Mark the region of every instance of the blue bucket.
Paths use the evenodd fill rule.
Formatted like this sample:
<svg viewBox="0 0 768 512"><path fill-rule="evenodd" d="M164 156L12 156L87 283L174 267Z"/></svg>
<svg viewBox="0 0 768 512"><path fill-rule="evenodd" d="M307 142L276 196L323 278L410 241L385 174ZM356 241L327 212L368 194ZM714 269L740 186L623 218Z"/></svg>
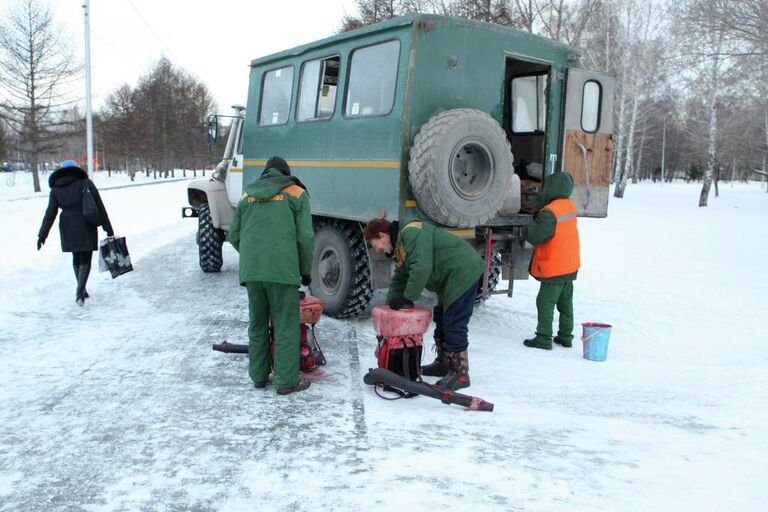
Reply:
<svg viewBox="0 0 768 512"><path fill-rule="evenodd" d="M608 324L590 322L590 323L582 323L583 331L582 339L583 343L583 358L592 361L605 361L606 359L611 330L612 326Z"/></svg>

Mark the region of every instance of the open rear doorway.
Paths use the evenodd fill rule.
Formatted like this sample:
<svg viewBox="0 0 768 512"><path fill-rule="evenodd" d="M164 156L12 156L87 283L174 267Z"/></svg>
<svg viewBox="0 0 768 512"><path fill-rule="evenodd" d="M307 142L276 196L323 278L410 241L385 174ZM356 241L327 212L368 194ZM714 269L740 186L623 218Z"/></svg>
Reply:
<svg viewBox="0 0 768 512"><path fill-rule="evenodd" d="M533 199L540 190L544 172L547 118L550 76L550 66L546 64L528 62L508 57L505 63L505 90L503 120L503 127L510 142L514 158L514 167L521 180L522 192L522 210L529 210L533 203Z"/></svg>

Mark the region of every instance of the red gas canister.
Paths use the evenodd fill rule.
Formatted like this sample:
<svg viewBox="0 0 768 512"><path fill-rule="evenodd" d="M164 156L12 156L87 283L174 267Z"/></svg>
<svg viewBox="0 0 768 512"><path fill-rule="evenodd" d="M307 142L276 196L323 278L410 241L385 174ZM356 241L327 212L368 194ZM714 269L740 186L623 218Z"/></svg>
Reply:
<svg viewBox="0 0 768 512"><path fill-rule="evenodd" d="M431 311L423 308L417 308L394 310L387 306L378 306L373 309L372 314L372 319L377 335L386 337L397 336L422 336L427 330L431 321L432 315Z"/></svg>

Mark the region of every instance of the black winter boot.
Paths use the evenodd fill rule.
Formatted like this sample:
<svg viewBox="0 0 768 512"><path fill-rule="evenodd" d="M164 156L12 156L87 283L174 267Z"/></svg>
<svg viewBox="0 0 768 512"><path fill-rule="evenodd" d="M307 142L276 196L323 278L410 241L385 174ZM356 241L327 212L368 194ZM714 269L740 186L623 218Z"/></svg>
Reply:
<svg viewBox="0 0 768 512"><path fill-rule="evenodd" d="M77 265L73 264L74 276L75 274L76 280L79 280L79 271L80 265ZM89 296L87 290L83 289L83 297L87 299ZM79 283L78 281L78 285L79 287Z"/></svg>
<svg viewBox="0 0 768 512"><path fill-rule="evenodd" d="M309 380L300 379L298 383L294 386L289 388L277 388L276 391L277 395L287 395L292 393L306 390L311 384Z"/></svg>
<svg viewBox="0 0 768 512"><path fill-rule="evenodd" d="M430 365L421 366L421 374L424 376L431 376L444 377L450 372L450 361L445 350L444 343L441 339L435 339L434 348L436 352L436 358Z"/></svg>
<svg viewBox="0 0 768 512"><path fill-rule="evenodd" d="M468 354L466 350L461 352L446 352L450 366L450 370L448 374L435 384L454 390L465 388L470 386L470 378L468 372Z"/></svg>
<svg viewBox="0 0 768 512"><path fill-rule="evenodd" d="M77 279L77 283L76 302L79 306L83 306L85 298L88 296L85 291L85 287L89 276L90 270L90 265L80 265L78 268Z"/></svg>
<svg viewBox="0 0 768 512"><path fill-rule="evenodd" d="M524 340L523 344L527 347L532 348L536 348L546 350L552 350L552 342L541 338L538 336L534 336L536 337Z"/></svg>

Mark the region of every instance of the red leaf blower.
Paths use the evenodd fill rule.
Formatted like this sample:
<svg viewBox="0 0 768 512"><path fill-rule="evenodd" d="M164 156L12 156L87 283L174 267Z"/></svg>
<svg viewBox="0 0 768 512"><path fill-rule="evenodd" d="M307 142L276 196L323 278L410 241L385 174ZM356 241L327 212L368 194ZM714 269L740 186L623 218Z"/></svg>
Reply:
<svg viewBox="0 0 768 512"><path fill-rule="evenodd" d="M319 366L327 364L324 355L315 334L315 326L322 314L323 308L323 302L316 297L303 293L300 302L300 335L299 339L300 361L300 370L304 372L311 372ZM228 353L248 353L248 345L225 342L212 345L213 350ZM273 329L270 328L269 346L270 350L270 366L274 367L274 338Z"/></svg>
<svg viewBox="0 0 768 512"><path fill-rule="evenodd" d="M493 411L494 405L479 398L457 393L447 388L424 382L421 377L420 370L423 345L423 335L428 329L431 319L431 311L421 308L393 310L387 306L380 306L373 309L372 318L378 341L376 353L379 368L370 369L363 379L366 384L381 387L386 391L392 391L404 398L409 398L420 395L438 399L444 403L461 405L470 410Z"/></svg>

